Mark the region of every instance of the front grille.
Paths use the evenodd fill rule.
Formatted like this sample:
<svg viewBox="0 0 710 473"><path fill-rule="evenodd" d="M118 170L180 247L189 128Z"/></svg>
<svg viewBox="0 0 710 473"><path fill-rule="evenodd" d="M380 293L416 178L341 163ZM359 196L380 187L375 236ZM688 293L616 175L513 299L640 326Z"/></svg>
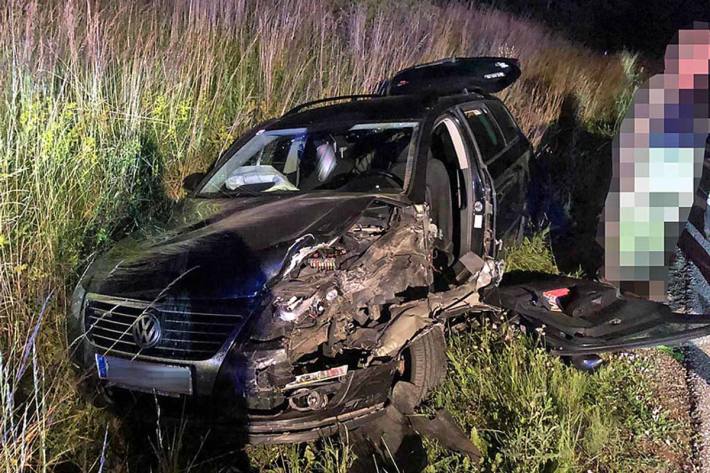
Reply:
<svg viewBox="0 0 710 473"><path fill-rule="evenodd" d="M130 355L136 358L151 357L185 360L201 360L208 359L215 355L233 332L242 326L246 318L241 313L237 314L241 304L228 304L217 307L213 304L197 304L193 302L181 302L154 304L141 301L99 296L90 296L87 301L85 312L85 327L88 339L97 347L107 353ZM159 322L161 334L158 343L149 348L141 347L134 336L133 330L137 319L147 313L152 314Z"/></svg>

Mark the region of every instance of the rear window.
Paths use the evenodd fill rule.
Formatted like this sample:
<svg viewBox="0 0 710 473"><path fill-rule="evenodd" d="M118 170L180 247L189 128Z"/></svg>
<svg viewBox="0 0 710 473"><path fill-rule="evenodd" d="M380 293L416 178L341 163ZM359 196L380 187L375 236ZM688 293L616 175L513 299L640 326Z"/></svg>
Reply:
<svg viewBox="0 0 710 473"><path fill-rule="evenodd" d="M519 134L519 130L517 125L504 105L499 102L489 102L487 105L501 129L504 136L505 136L507 143L513 141Z"/></svg>
<svg viewBox="0 0 710 473"><path fill-rule="evenodd" d="M501 133L488 110L484 108L477 108L465 111L465 115L485 163L487 163L499 154L505 147L505 142Z"/></svg>

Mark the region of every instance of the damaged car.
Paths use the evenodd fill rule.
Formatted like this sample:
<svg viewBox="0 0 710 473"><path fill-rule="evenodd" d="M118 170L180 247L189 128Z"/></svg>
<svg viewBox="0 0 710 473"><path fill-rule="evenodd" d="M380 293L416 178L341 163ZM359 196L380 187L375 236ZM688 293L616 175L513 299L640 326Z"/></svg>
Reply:
<svg viewBox="0 0 710 473"><path fill-rule="evenodd" d="M542 330L553 353L588 360L599 352L680 341L710 332L710 321L672 313L665 305L622 297L615 289L598 282L539 275L503 275L502 242L517 238L524 228L530 144L502 102L493 95L512 84L520 75L519 63L512 58L453 58L405 69L379 85L375 94L330 98L306 103L245 133L219 157L207 172L188 176L183 183L189 192L164 226L144 228L124 239L90 265L75 290L68 327L72 360L116 411L127 413L151 412L159 402L162 415L188 415L209 423L223 422L242 430L250 443L304 441L366 423L393 401L414 408L442 379L446 372L445 337L447 321L477 313L494 313Z"/></svg>

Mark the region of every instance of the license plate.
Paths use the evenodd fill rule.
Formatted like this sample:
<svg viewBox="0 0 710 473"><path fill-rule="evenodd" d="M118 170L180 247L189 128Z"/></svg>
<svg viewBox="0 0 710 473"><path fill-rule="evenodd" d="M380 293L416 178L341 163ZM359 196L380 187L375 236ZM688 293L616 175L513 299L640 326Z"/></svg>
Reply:
<svg viewBox="0 0 710 473"><path fill-rule="evenodd" d="M145 392L169 395L192 395L191 369L187 367L133 360L105 355L95 354L95 358L98 377L107 381L107 383L128 389Z"/></svg>

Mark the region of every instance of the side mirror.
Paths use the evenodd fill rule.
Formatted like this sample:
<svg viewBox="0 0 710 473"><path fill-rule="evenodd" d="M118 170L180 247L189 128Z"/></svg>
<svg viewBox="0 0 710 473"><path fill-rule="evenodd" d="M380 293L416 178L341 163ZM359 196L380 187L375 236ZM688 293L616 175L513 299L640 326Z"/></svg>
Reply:
<svg viewBox="0 0 710 473"><path fill-rule="evenodd" d="M201 172L197 172L199 173L194 173L187 176L183 179L182 185L184 189L190 192L194 191L205 176L205 173Z"/></svg>

